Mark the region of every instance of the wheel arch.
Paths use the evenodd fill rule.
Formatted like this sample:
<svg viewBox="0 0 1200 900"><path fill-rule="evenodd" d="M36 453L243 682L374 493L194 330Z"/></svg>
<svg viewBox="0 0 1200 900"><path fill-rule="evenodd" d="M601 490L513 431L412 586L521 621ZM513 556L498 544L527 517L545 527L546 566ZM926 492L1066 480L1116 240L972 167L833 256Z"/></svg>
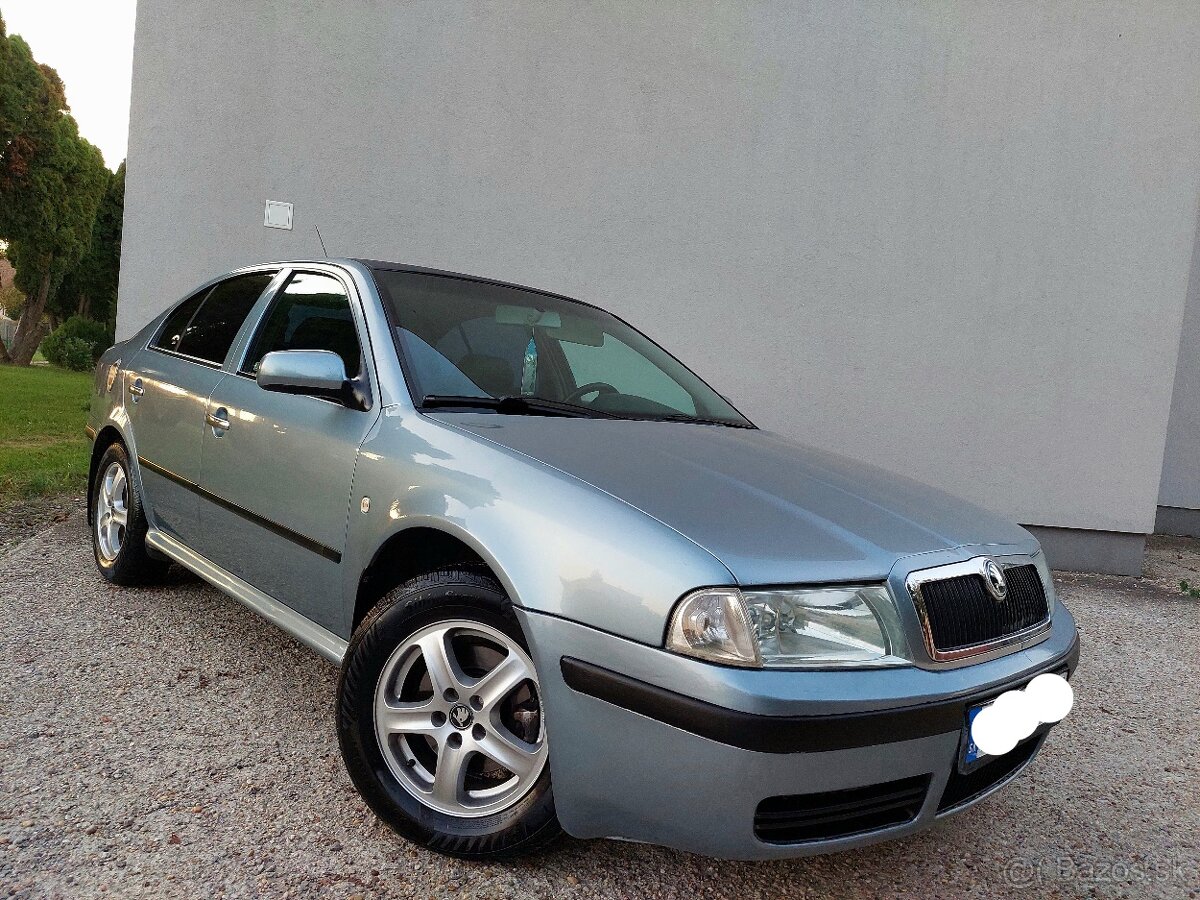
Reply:
<svg viewBox="0 0 1200 900"><path fill-rule="evenodd" d="M410 578L450 565L467 565L480 567L499 582L511 600L515 600L512 584L492 555L466 532L439 521L422 521L412 523L389 534L375 552L359 579L350 626L351 635L367 614L389 591Z"/></svg>
<svg viewBox="0 0 1200 900"><path fill-rule="evenodd" d="M89 464L87 487L87 521L89 525L93 523L94 515L93 503L94 499L93 491L96 471L102 457L109 447L116 443L121 443L129 451L129 445L121 431L114 425L110 423L101 428L93 442ZM136 468L131 459L131 468Z"/></svg>

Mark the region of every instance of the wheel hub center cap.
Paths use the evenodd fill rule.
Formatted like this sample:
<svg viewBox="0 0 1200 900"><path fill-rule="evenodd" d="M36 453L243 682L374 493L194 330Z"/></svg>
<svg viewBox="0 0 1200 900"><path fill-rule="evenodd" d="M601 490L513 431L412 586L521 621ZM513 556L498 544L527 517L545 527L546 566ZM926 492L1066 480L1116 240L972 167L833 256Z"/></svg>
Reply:
<svg viewBox="0 0 1200 900"><path fill-rule="evenodd" d="M463 704L457 704L450 709L448 716L450 722L457 730L464 730L471 726L473 719L473 715L471 709L467 706Z"/></svg>

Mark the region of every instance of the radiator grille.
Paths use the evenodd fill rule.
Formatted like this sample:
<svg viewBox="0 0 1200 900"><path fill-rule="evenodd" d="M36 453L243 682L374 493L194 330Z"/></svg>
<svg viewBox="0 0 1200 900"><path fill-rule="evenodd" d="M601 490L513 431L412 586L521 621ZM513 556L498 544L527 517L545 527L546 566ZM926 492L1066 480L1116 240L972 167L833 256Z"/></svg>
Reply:
<svg viewBox="0 0 1200 900"><path fill-rule="evenodd" d="M967 574L923 583L920 590L920 599L924 606L926 625L933 648L940 652L953 651L999 640L1034 627L1048 618L1047 596L1036 566L1026 564L1007 568L1004 573L1008 586L1007 596L1001 602L994 599L981 574Z"/></svg>

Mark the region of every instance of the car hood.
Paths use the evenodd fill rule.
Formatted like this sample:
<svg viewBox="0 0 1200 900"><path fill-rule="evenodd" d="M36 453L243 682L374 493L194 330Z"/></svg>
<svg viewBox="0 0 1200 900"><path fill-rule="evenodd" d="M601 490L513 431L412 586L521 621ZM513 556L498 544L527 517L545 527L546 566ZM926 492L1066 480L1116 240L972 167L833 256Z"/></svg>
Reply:
<svg viewBox="0 0 1200 900"><path fill-rule="evenodd" d="M640 510L702 546L723 563L741 584L776 584L885 578L900 557L970 545L1037 546L1028 532L992 513L919 482L760 430L682 423L455 413L436 417L576 477Z"/></svg>

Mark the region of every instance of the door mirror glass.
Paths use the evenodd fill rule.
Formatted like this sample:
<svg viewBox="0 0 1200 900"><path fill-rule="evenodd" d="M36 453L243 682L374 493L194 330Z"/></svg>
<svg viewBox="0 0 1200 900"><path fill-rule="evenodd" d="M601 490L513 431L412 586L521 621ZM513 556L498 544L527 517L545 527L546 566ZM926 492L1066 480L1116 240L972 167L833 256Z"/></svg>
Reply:
<svg viewBox="0 0 1200 900"><path fill-rule="evenodd" d="M256 381L264 390L286 393L324 396L341 401L349 395L349 382L342 357L332 351L322 350L286 350L270 352L263 357L257 368Z"/></svg>

